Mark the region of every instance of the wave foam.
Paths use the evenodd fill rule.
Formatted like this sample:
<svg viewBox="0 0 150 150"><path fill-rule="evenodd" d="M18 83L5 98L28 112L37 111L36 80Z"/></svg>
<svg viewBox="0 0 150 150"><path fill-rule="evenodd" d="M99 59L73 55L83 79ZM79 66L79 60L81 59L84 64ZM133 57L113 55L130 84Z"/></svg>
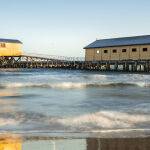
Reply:
<svg viewBox="0 0 150 150"><path fill-rule="evenodd" d="M36 88L50 88L67 89L74 89L91 88L99 88L104 87L108 88L115 87L131 87L135 86L140 87L148 87L146 88L150 87L150 84L148 83L141 82L133 83L125 83L121 82L111 83L112 82L106 83L92 83L76 82L64 82L60 83L49 83L51 84L43 83L38 83L40 84L36 83L35 84L33 83L16 83L6 84L2 84L1 87L0 85L1 89L8 88L23 88L27 87Z"/></svg>
<svg viewBox="0 0 150 150"><path fill-rule="evenodd" d="M6 119L0 118L0 126L12 125L16 125L20 122L18 122L14 119Z"/></svg>
<svg viewBox="0 0 150 150"><path fill-rule="evenodd" d="M58 121L65 125L77 127L82 128L91 129L89 128L93 129L93 127L100 128L120 128L129 128L136 127L136 125L146 122L149 122L150 120L149 116L147 115L139 115L125 113L121 112L109 111L101 111L96 113L84 115L77 117L71 118L61 119Z"/></svg>
<svg viewBox="0 0 150 150"><path fill-rule="evenodd" d="M106 130L127 129L136 129L144 127L145 128L147 124L149 128L150 120L149 114L144 114L137 113L131 114L126 112L110 111L99 111L99 112L88 114L72 117L61 118L48 116L38 113L18 113L20 112L13 114L13 118L0 118L0 126L13 125L18 125L22 124L25 126L32 126L32 124L35 128L40 127L39 130L42 126L45 129L56 131L60 130L73 131L90 131L90 132L94 130Z"/></svg>

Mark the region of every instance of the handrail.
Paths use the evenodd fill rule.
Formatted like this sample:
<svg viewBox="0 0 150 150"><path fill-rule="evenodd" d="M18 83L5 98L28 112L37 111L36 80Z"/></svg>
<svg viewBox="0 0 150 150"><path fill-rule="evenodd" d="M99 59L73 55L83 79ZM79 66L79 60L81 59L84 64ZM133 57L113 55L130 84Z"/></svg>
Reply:
<svg viewBox="0 0 150 150"><path fill-rule="evenodd" d="M24 53L22 56L37 57L37 58L50 59L56 60L69 61L83 61L86 59L83 57L74 57L64 56L50 55L43 54L29 53Z"/></svg>

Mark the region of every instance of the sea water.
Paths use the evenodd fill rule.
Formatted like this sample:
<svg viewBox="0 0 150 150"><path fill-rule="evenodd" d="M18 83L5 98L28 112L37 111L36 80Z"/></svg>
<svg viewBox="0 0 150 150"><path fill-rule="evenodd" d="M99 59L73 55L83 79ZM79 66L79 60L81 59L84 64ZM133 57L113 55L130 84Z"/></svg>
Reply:
<svg viewBox="0 0 150 150"><path fill-rule="evenodd" d="M0 133L15 133L30 134L34 133L45 134L50 134L53 136L62 136L69 134L72 136L76 133L78 137L83 137L81 136L90 137L88 136L98 137L102 136L107 137L108 133L112 135L119 135L139 136L139 131L145 134L145 136L148 135L150 127L150 74L136 74L101 72L80 71L74 70L64 70L42 69L1 69L0 72Z"/></svg>

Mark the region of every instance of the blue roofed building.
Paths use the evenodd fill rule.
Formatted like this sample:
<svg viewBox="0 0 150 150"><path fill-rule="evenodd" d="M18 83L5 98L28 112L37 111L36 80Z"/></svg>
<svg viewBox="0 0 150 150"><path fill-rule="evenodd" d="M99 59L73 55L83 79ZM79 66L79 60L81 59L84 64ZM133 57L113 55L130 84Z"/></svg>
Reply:
<svg viewBox="0 0 150 150"><path fill-rule="evenodd" d="M22 51L22 44L24 44L20 41L15 39L4 39L0 38L0 57L11 56L21 56L23 52Z"/></svg>
<svg viewBox="0 0 150 150"><path fill-rule="evenodd" d="M143 35L145 36L141 36L125 37L119 38L103 39L97 40L88 45L89 46L84 47L85 51L85 57L86 61L93 61L112 60L150 60L150 35Z"/></svg>

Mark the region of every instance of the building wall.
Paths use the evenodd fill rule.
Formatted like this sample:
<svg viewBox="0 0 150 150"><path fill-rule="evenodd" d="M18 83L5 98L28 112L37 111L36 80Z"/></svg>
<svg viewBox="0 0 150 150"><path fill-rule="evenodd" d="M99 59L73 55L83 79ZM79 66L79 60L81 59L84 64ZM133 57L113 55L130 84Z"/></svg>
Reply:
<svg viewBox="0 0 150 150"><path fill-rule="evenodd" d="M101 61L102 59L101 55L102 57L102 53L101 49L98 49L98 48L94 50L95 56L94 54L95 58L96 61Z"/></svg>
<svg viewBox="0 0 150 150"><path fill-rule="evenodd" d="M111 50L107 48L103 48L102 51L102 60L110 60L111 56ZM107 53L104 52L107 51Z"/></svg>
<svg viewBox="0 0 150 150"><path fill-rule="evenodd" d="M86 51L85 57L87 62L88 61L93 61L110 60L146 60L150 59L150 45L138 45L136 46L130 46L114 47L102 48L88 49L84 50Z"/></svg>
<svg viewBox="0 0 150 150"><path fill-rule="evenodd" d="M129 48L130 53L129 54L129 59L132 60L139 60L140 58L140 46L133 46Z"/></svg>
<svg viewBox="0 0 150 150"><path fill-rule="evenodd" d="M120 55L119 60L129 60L130 58L130 46L127 46L123 47L119 47L120 51ZM125 53L125 51L126 51L126 52Z"/></svg>
<svg viewBox="0 0 150 150"><path fill-rule="evenodd" d="M87 49L85 52L85 60L88 61L94 61L95 59L95 49Z"/></svg>
<svg viewBox="0 0 150 150"><path fill-rule="evenodd" d="M111 52L110 57L111 55L110 60L119 60L120 58L120 49L116 47L112 47L114 48L109 48Z"/></svg>
<svg viewBox="0 0 150 150"><path fill-rule="evenodd" d="M150 59L150 45L142 45L144 46L140 46L140 59L146 59L144 60ZM147 51L143 51L143 49L144 49L147 48Z"/></svg>
<svg viewBox="0 0 150 150"><path fill-rule="evenodd" d="M20 56L22 53L22 44L18 43L1 43L0 41L0 56Z"/></svg>

